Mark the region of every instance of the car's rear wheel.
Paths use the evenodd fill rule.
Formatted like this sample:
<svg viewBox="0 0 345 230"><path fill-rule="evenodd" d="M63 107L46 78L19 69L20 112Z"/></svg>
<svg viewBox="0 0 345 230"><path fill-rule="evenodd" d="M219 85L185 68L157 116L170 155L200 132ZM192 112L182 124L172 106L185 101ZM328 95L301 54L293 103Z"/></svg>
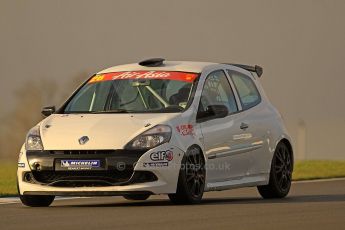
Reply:
<svg viewBox="0 0 345 230"><path fill-rule="evenodd" d="M293 161L292 154L288 147L281 141L277 146L272 160L271 167L270 176L268 185L260 186L257 187L260 194L263 198L281 198L285 197L289 193L291 185L293 165Z"/></svg>
<svg viewBox="0 0 345 230"><path fill-rule="evenodd" d="M21 202L25 205L31 207L48 207L54 200L55 196L41 195L19 195Z"/></svg>
<svg viewBox="0 0 345 230"><path fill-rule="evenodd" d="M150 196L150 194L126 194L128 195L124 195L123 197L128 200L147 200Z"/></svg>
<svg viewBox="0 0 345 230"><path fill-rule="evenodd" d="M176 194L169 194L169 197L172 202L176 204L195 204L200 202L202 198L204 192L205 182L205 174L206 174L204 157L201 151L198 147L194 146L187 151L182 160L181 165Z"/></svg>

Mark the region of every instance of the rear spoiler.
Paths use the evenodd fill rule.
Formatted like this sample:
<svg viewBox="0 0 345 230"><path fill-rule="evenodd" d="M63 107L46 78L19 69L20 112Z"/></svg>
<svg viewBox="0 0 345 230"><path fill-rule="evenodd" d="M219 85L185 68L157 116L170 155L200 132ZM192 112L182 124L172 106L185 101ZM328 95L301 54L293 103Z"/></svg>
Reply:
<svg viewBox="0 0 345 230"><path fill-rule="evenodd" d="M253 66L246 65L240 64L222 63L225 64L235 66L246 70L250 72L255 72L259 78L260 77L263 73L263 68L257 65Z"/></svg>

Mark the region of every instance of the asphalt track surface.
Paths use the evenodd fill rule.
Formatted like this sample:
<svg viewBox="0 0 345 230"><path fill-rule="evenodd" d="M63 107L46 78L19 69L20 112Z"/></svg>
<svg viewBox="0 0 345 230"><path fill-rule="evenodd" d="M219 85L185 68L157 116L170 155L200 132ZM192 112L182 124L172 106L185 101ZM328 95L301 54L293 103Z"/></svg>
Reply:
<svg viewBox="0 0 345 230"><path fill-rule="evenodd" d="M0 204L0 230L23 229L47 230L62 229L95 229L99 230L104 229L266 229L312 230L321 229L345 229L345 179L340 180L296 183L293 184L290 195L286 199L274 200L262 200L254 187L227 191L206 193L202 203L198 205L186 205L180 206L171 204L166 196L152 196L149 200L140 202L128 201L120 197L106 197L56 200L49 208L34 208L24 207L20 203Z"/></svg>

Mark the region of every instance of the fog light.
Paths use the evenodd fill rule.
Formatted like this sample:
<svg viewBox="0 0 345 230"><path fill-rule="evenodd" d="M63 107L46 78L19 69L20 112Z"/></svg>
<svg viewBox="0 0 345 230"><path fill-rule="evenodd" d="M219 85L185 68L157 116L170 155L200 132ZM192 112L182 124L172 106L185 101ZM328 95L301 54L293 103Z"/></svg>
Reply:
<svg viewBox="0 0 345 230"><path fill-rule="evenodd" d="M23 180L26 182L32 182L32 177L31 173L28 172L24 174Z"/></svg>

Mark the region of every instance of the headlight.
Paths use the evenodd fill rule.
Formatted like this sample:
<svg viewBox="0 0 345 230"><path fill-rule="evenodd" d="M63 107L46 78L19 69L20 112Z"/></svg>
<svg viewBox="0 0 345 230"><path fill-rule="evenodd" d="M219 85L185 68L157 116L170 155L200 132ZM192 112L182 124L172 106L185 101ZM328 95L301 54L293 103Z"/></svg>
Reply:
<svg viewBox="0 0 345 230"><path fill-rule="evenodd" d="M157 125L141 134L136 137L125 146L125 149L149 149L170 141L171 135L171 131L172 133L170 126L164 125Z"/></svg>
<svg viewBox="0 0 345 230"><path fill-rule="evenodd" d="M41 139L39 128L39 126L35 126L28 132L26 140L26 150L43 150L43 145Z"/></svg>

